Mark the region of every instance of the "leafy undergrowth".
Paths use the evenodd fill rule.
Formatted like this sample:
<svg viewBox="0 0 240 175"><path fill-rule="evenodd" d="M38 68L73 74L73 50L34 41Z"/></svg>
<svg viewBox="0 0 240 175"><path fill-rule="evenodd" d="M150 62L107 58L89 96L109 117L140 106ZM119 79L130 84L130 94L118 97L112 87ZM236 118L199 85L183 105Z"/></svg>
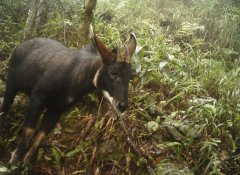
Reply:
<svg viewBox="0 0 240 175"><path fill-rule="evenodd" d="M95 14L94 28L103 41L110 47L115 47L115 41L119 38L127 39L127 33L133 32L137 35L138 45L137 52L132 61L135 72L135 77L130 84L129 91L130 108L123 118L127 129L123 128L119 118L115 115L108 103L97 99L93 93L83 102L62 117L61 128L55 129L47 138L38 154L38 160L34 169L35 174L106 174L148 174L153 170L158 174L240 174L240 95L239 26L240 22L239 3L233 0L229 1L218 0L196 1L187 0L183 1L171 1L157 0L136 2L135 0L122 1L112 0L113 1L99 0ZM0 162L6 164L10 157L10 153L16 146L16 135L19 133L27 100L25 96L19 95L8 117L4 140L5 144L4 149L0 150L3 156ZM77 13L79 9L76 4L63 1L66 14L72 13L71 18L66 19L68 46L75 47L79 44L77 35L79 19ZM61 17L52 11L48 14L50 18L37 36L45 36L62 40ZM11 37L3 40L0 44L4 52L4 59L1 58L0 78L5 81L7 66L7 58L11 49L21 41L14 36L19 34L13 27ZM4 82L0 81L0 96L3 96ZM7 37L11 30L2 30ZM19 21L11 25L6 23L6 27L22 23ZM126 138L130 138L131 142Z"/></svg>

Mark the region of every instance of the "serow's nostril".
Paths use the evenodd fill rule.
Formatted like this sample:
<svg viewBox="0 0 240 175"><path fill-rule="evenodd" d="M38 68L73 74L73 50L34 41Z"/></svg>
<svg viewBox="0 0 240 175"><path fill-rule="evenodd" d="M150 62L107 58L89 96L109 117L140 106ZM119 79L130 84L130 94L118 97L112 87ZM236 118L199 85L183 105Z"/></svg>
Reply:
<svg viewBox="0 0 240 175"><path fill-rule="evenodd" d="M122 112L126 110L128 106L129 105L125 102L122 102L118 103L118 109Z"/></svg>

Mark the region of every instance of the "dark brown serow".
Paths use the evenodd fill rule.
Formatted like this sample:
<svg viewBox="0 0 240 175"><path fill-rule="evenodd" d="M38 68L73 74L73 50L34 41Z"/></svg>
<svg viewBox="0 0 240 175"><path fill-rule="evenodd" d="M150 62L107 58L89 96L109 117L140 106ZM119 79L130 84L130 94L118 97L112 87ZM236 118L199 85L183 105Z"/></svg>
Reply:
<svg viewBox="0 0 240 175"><path fill-rule="evenodd" d="M2 125L4 118L8 112L16 94L19 92L23 92L29 95L30 99L29 105L26 112L23 128L19 143L16 148L11 157L10 164L23 164L25 167L31 165L40 144L44 138L55 126L59 119L61 114L79 101L81 97L90 91L96 89L100 90L112 105L115 110L119 112L124 112L128 106L128 85L132 75L132 70L130 62L130 58L136 50L136 38L132 33L128 44L121 50L117 47L117 53L108 50L91 29L90 34L93 44L87 45L85 48L77 50L67 48L63 45L55 40L44 38L37 38L25 42L16 48L11 57L5 94L3 103L0 109L0 125ZM45 110L46 111L39 127L36 127L40 114ZM34 137L33 143L29 149L30 140Z"/></svg>

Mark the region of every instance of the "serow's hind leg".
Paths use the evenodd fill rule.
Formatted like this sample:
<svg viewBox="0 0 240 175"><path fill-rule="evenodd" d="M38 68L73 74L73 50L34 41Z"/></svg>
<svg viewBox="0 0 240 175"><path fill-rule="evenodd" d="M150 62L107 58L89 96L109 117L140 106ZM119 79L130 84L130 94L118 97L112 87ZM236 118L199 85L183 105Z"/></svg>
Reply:
<svg viewBox="0 0 240 175"><path fill-rule="evenodd" d="M9 163L14 165L15 164L20 163L26 152L26 150L35 132L36 126L40 115L43 108L43 101L40 97L36 96L31 96L28 109L27 110L25 118L23 125L23 129L21 134L20 141L17 147L13 153L11 159Z"/></svg>
<svg viewBox="0 0 240 175"><path fill-rule="evenodd" d="M23 161L23 165L27 167L31 166L34 161L35 158L38 151L40 145L43 140L48 133L55 127L56 127L56 123L57 123L60 117L60 112L57 112L53 110L48 109L45 115L44 116L40 126L37 132L36 133L33 144L30 149L27 153Z"/></svg>

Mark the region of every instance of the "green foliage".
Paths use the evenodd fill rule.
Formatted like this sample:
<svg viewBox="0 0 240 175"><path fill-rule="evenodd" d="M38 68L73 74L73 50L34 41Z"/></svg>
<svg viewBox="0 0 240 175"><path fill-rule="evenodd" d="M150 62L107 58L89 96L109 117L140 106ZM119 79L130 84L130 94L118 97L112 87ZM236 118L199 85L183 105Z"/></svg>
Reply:
<svg viewBox="0 0 240 175"><path fill-rule="evenodd" d="M119 174L141 174L147 157L158 174L233 174L240 171L239 167L240 127L240 63L239 59L240 49L239 27L240 23L240 4L235 0L211 0L199 1L187 0L181 1L173 0L169 1L163 0L125 0L121 1L115 0L99 0L95 13L94 28L100 38L110 47L115 48L117 39L122 38L122 43L128 39L130 31L137 35L138 46L137 51L132 60L135 76L130 86L130 108L126 120L135 142L141 149L145 157L139 157L127 146L125 137L116 120L105 116L110 113L106 105L103 110L108 112L103 114L97 114L91 109L87 108L93 102L99 103L94 95L90 95L91 100L87 102L83 109L74 108L64 119L64 126L68 128L59 134L75 133L74 128L81 135L71 140L70 148L63 150L56 146L51 146L51 160L58 171L65 165L76 165L73 174L83 174L91 168L95 168L95 172L106 173L115 172ZM3 15L3 21L0 25L0 42L1 56L5 61L13 48L20 43L21 31L24 27L29 1L20 1L12 4L8 1L3 1L4 6L0 6L0 15ZM77 47L80 40L78 32L83 5L81 1L69 1L63 0L65 18L67 45L71 47ZM58 6L51 1L48 5L47 21L35 35L45 37L53 38L63 41L63 18ZM5 77L6 63L1 62L1 77ZM16 129L20 122L10 121L12 130ZM9 146L14 142L15 137L8 139ZM18 10L19 16L7 10ZM93 113L97 117L88 116L88 113ZM79 164L83 165L80 170Z"/></svg>
<svg viewBox="0 0 240 175"><path fill-rule="evenodd" d="M163 121L164 126L177 128L183 134L183 138L175 133L173 137L177 139L181 138L181 144L174 141L161 143L161 150L170 149L175 153L178 159L182 159L187 150L192 157L191 159L194 163L191 164L193 172L203 173L218 174L224 170L224 163L220 157L220 148L229 147L229 157L232 150L236 150L236 145L239 139L234 140L231 135L238 132L240 128L237 117L240 113L236 110L239 103L239 59L239 33L238 29L240 16L238 12L240 7L229 1L218 1L210 0L205 2L197 1L192 1L186 4L174 1L165 1L157 2L139 1L136 3L133 1L112 1L106 5L107 1L105 3L99 4L99 8L96 14L100 21L96 21L97 25L101 26L101 31L108 31L107 34L111 35L108 30L112 27L113 23L119 27L115 32L130 31L134 29L138 37L138 42L142 49L138 53L134 58L133 62L136 70L137 76L134 81L134 85L140 88L135 90L137 94L132 101L134 104L133 111L138 113L146 123L147 128L153 135L158 129L158 125L153 116L160 116L160 121ZM111 17L111 22L103 18L107 11ZM196 155L201 157L194 157L193 151L197 151ZM199 150L192 149L197 146ZM223 141L227 139L229 144ZM181 149L176 145L180 145ZM146 88L150 90L145 91Z"/></svg>
<svg viewBox="0 0 240 175"><path fill-rule="evenodd" d="M221 49L225 49L226 48L234 50L239 53L239 44L240 46L239 39L240 39L239 32L240 15L239 10L239 5L237 6L233 2L235 1L231 0L228 1L224 0L208 0L204 2L206 3L205 4L197 3L198 6L197 6L196 10L200 12L199 15L199 19L205 26L206 24L206 36L207 40L210 40L221 47Z"/></svg>

